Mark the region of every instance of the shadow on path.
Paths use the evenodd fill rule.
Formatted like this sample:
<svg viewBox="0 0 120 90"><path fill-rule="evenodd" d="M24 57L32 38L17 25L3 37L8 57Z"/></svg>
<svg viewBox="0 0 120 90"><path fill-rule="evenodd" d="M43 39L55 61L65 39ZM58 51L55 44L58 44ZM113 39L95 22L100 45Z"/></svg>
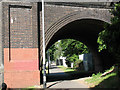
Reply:
<svg viewBox="0 0 120 90"><path fill-rule="evenodd" d="M86 72L74 71L64 73L64 71L60 70L57 66L53 65L52 66L51 71L53 71L53 72L47 75L47 82L61 81L66 80L72 80L81 78L90 76L93 75L91 74L95 72Z"/></svg>

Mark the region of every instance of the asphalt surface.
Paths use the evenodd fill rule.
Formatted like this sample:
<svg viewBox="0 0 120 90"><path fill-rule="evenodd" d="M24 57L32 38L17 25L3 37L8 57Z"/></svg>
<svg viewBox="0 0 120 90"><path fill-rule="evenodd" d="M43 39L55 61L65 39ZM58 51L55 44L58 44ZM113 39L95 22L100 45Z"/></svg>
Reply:
<svg viewBox="0 0 120 90"><path fill-rule="evenodd" d="M47 77L47 88L87 88L89 87L85 85L81 83L80 83L79 79L70 79L72 78L69 74L65 73L63 72L65 71L63 71L59 68L56 66L54 65L56 64L53 64L50 69L50 73Z"/></svg>

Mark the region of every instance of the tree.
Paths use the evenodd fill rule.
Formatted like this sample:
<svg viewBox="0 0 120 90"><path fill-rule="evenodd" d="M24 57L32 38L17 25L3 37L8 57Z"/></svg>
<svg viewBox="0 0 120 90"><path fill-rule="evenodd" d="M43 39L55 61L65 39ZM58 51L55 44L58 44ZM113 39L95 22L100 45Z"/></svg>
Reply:
<svg viewBox="0 0 120 90"><path fill-rule="evenodd" d="M61 45L63 53L63 56L68 56L69 57L75 54L78 55L85 53L88 53L89 52L87 46L80 42L76 40L70 39L63 39L65 40L61 40Z"/></svg>
<svg viewBox="0 0 120 90"><path fill-rule="evenodd" d="M55 47L57 48L55 52L54 53L55 60L56 60L61 57L59 56L62 56L63 52L62 51L62 47L60 45L60 39L59 41L55 43Z"/></svg>
<svg viewBox="0 0 120 90"><path fill-rule="evenodd" d="M51 61L55 61L55 57L54 54L57 49L54 43L48 50L49 50L50 55L50 59Z"/></svg>
<svg viewBox="0 0 120 90"><path fill-rule="evenodd" d="M101 46L101 50L104 49L108 49L109 52L114 56L117 61L120 61L119 58L120 60L120 41L119 43L120 36L120 4L115 4L115 8L114 9L110 11L113 16L113 18L111 18L111 24L106 23L104 28L106 29L100 33L99 36L99 43L100 45L99 50Z"/></svg>
<svg viewBox="0 0 120 90"><path fill-rule="evenodd" d="M80 42L76 40L70 39L66 39L59 41L61 42L60 45L62 48L64 58L65 56L69 63L70 62L74 62L79 60L79 55L82 54L90 52L89 51L87 47L87 46Z"/></svg>
<svg viewBox="0 0 120 90"><path fill-rule="evenodd" d="M77 61L78 59L79 61L79 55L84 53L88 53L89 51L87 47L87 46L80 42L76 40L70 39L62 39L64 40L60 40L51 46L49 49L51 60L55 60L53 61L57 60L60 56L66 57L66 58L68 62L68 63Z"/></svg>

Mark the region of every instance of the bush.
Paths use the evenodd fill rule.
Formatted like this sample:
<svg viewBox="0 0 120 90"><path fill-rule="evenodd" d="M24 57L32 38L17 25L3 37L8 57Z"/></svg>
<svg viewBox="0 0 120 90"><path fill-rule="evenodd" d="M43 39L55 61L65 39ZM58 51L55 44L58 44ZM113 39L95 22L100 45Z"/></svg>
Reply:
<svg viewBox="0 0 120 90"><path fill-rule="evenodd" d="M111 24L106 23L104 27L105 27L105 30L100 33L99 36L99 41L98 41L100 45L99 49L101 50L104 49L108 49L109 52L114 56L114 60L116 60L116 63L120 63L120 59L119 61L120 57L120 41L119 43L120 35L120 4L115 4L115 7L112 11L111 9L111 14L115 17L111 18Z"/></svg>
<svg viewBox="0 0 120 90"><path fill-rule="evenodd" d="M84 70L83 61L82 60L78 60L74 62L74 68L76 68L76 70Z"/></svg>

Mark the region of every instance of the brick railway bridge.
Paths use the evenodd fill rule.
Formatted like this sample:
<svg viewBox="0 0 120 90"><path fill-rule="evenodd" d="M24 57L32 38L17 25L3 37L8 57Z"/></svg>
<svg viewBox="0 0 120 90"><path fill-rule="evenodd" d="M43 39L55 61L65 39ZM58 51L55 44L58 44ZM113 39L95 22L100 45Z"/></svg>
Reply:
<svg viewBox="0 0 120 90"><path fill-rule="evenodd" d="M0 0L0 54L0 83L5 82L8 86L10 88L14 88L27 87L35 85L40 85L42 66L42 25L41 21L42 19L41 15L42 11L41 4L41 0ZM110 9L113 8L113 3L115 3L119 1L111 0L90 0L92 2L88 2L89 0L46 0L45 3L45 34L46 50L53 44L58 40L63 39L67 39L69 38L78 40L82 42L88 46L93 55L95 66L95 70L98 71L102 69L102 61L99 54L97 49L98 47L97 43L98 33L104 30L103 25L105 23L110 23L110 19L112 16L109 12Z"/></svg>

